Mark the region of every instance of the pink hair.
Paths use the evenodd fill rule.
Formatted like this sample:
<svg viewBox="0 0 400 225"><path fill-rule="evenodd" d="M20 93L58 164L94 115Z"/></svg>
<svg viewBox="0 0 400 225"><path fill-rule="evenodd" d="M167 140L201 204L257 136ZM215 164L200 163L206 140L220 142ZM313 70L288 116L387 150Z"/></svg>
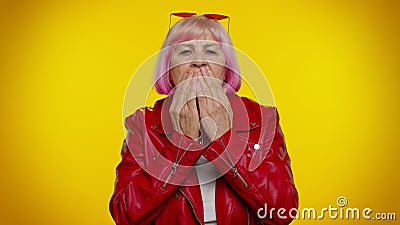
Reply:
<svg viewBox="0 0 400 225"><path fill-rule="evenodd" d="M241 85L241 80L238 63L231 39L223 26L215 20L207 18L201 15L197 15L178 21L169 31L165 39L160 51L158 60L156 64L154 76L155 87L158 93L168 95L174 86L169 77L170 63L173 50L171 46L183 42L193 40L204 35L210 35L215 41L220 42L220 45L225 57L226 63L226 77L225 82L228 86L228 92L238 91Z"/></svg>

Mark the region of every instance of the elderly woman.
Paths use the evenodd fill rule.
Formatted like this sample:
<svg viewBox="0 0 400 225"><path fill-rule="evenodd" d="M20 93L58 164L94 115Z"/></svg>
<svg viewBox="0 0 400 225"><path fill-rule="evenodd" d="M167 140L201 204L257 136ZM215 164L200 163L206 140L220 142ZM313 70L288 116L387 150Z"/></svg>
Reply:
<svg viewBox="0 0 400 225"><path fill-rule="evenodd" d="M117 176L114 193L110 202L110 211L117 224L264 224L288 224L297 213L298 197L294 184L288 156L276 108L262 105L236 94L241 84L236 56L229 35L217 19L205 14L191 16L180 20L170 29L162 47L155 72L155 87L159 93L169 95L164 99L157 101L152 108L142 108L126 118L125 123L128 133L123 145L121 154L122 160L117 167Z"/></svg>

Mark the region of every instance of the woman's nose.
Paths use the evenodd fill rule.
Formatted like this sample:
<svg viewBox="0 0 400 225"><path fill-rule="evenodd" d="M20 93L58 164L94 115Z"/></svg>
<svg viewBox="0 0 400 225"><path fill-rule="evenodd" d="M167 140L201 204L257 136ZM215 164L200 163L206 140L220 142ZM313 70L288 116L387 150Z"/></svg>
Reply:
<svg viewBox="0 0 400 225"><path fill-rule="evenodd" d="M202 61L196 60L197 61L192 61L191 63L191 67L200 68L203 66L207 66L207 62L206 61Z"/></svg>

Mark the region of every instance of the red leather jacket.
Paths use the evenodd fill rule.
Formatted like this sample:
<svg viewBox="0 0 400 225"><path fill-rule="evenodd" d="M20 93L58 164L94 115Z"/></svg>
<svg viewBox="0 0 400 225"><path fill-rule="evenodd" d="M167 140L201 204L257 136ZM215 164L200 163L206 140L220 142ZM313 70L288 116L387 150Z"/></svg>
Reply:
<svg viewBox="0 0 400 225"><path fill-rule="evenodd" d="M298 205L298 195L294 185L290 164L276 108L263 106L249 99L231 93L228 97L232 107L233 113L232 129L210 144L204 147L192 139L173 130L170 121L168 110L172 98L168 98L157 101L153 108L142 108L126 118L125 123L128 133L123 145L121 154L122 160L117 167L117 175L114 192L109 205L111 214L118 225L149 224L166 224L170 225L179 224L204 224L201 191L198 185L187 186L183 184L197 181L196 170L190 167L176 168L173 163L185 153L178 165L193 166L202 155L212 162L223 175L216 180L216 216L218 225L227 224L289 224L296 213ZM267 209L268 213L265 218L260 218L256 215L260 208ZM196 148L203 148L203 150L189 151ZM269 213L271 208L276 208L273 212ZM230 151L230 155L225 154Z"/></svg>

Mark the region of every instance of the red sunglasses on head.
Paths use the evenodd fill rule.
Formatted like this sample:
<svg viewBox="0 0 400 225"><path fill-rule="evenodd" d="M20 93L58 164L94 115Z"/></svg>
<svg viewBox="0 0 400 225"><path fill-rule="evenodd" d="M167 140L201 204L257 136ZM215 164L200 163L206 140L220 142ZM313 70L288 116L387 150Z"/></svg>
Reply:
<svg viewBox="0 0 400 225"><path fill-rule="evenodd" d="M217 20L228 19L228 32L229 34L229 29L230 17L225 15L217 14L201 14L205 17L211 19ZM197 13L183 12L179 12L175 13L171 13L170 15L169 30L171 27L170 28L171 22L171 17L174 16L180 17L182 18L186 18L191 17L197 15Z"/></svg>

